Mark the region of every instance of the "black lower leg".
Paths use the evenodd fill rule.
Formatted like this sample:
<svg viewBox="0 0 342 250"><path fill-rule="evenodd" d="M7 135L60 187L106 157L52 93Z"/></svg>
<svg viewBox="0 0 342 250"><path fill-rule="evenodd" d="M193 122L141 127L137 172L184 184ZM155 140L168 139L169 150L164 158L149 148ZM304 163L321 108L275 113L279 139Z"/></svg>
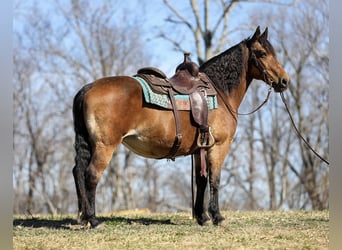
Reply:
<svg viewBox="0 0 342 250"><path fill-rule="evenodd" d="M200 176L199 172L198 175L196 170L196 187L197 185L196 199L194 211L196 220L197 220L198 224L203 225L210 219L207 215L205 210L204 200L205 192L207 184L207 177L201 176Z"/></svg>
<svg viewBox="0 0 342 250"><path fill-rule="evenodd" d="M87 187L87 195L88 201L83 218L83 222L87 224L89 222L93 228L97 226L98 226L99 222L96 218L95 211L95 201L96 185L94 186Z"/></svg>
<svg viewBox="0 0 342 250"><path fill-rule="evenodd" d="M82 220L82 215L84 215L85 211L86 202L87 198L87 192L85 186L85 181L84 170L83 170L78 166L76 165L73 169L73 174L76 190L78 202L78 219L80 224Z"/></svg>
<svg viewBox="0 0 342 250"><path fill-rule="evenodd" d="M86 201L84 205L84 208L82 212L82 224L86 225L89 222L91 225L91 227L96 227L99 223L97 219L96 220L95 209L95 199L96 189L98 181L95 176L90 169L87 170L85 174L85 183L86 197Z"/></svg>
<svg viewBox="0 0 342 250"><path fill-rule="evenodd" d="M210 184L210 198L208 211L212 219L213 224L216 225L220 224L224 219L224 217L220 214L219 205L219 193L218 193L220 178L218 177L214 180L211 179Z"/></svg>

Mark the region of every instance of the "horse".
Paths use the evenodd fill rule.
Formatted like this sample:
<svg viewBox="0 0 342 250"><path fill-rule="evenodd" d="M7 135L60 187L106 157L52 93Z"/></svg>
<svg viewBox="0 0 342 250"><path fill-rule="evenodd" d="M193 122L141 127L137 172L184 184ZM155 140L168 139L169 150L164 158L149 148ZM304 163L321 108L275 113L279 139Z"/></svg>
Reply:
<svg viewBox="0 0 342 250"><path fill-rule="evenodd" d="M120 143L124 144L128 149L143 157L159 159L164 158L168 155L173 145L176 131L173 112L145 103L141 87L135 78L128 76L112 76L98 79L91 83L84 85L76 94L73 101L73 116L75 136L75 165L72 170L75 183L78 201L78 223L94 228L100 225L95 213L95 200L96 188L103 172L109 164L113 154ZM261 33L259 25L253 35L243 40L239 43L205 62L199 67L199 71L206 74L213 83L218 93L218 108L208 111L208 121L215 144L208 148L206 157L208 176L202 176L199 150L196 141L198 134L198 129L192 121L188 111L179 111L180 126L183 133L182 142L174 156L193 155L195 170L196 197L193 211L194 217L199 225L209 224L211 219L213 225L221 225L224 219L220 212L219 205L219 188L222 165L232 143L237 126L238 114L238 109L249 86L253 79L262 80L277 92L281 92L287 89L290 81L289 76L278 61L273 47L268 39L268 27ZM204 204L204 196L207 185L209 177L209 204Z"/></svg>

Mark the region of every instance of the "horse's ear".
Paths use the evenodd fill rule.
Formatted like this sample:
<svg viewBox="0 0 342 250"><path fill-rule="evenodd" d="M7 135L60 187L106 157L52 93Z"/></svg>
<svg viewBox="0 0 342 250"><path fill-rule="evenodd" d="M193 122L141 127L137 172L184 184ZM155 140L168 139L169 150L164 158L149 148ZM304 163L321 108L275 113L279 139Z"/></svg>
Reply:
<svg viewBox="0 0 342 250"><path fill-rule="evenodd" d="M267 26L265 30L260 36L260 38L263 39L267 40L268 34L268 28Z"/></svg>
<svg viewBox="0 0 342 250"><path fill-rule="evenodd" d="M254 34L250 40L253 41L255 41L259 39L260 35L260 26L258 26Z"/></svg>

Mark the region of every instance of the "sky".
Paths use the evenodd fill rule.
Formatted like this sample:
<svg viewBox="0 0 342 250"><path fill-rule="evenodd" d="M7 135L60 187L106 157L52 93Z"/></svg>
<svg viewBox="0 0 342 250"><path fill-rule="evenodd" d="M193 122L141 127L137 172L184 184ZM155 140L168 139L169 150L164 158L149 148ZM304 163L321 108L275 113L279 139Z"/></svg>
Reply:
<svg viewBox="0 0 342 250"><path fill-rule="evenodd" d="M151 0L147 1L132 0L128 1L112 1L117 11L112 15L118 15L117 20L121 20L119 16L125 16L131 19L142 20L140 27L143 31L146 49L151 51L153 62L157 65L147 65L150 66L158 66L161 70L165 71L167 75L173 74L175 67L184 60L181 52L175 51L171 43L157 37L160 29L166 31L176 37L178 30L170 30L170 26L165 23L165 19L170 16L170 12L165 5L162 0ZM260 8L264 5L270 8L270 4L260 3L253 3L249 2L241 5L236 5L231 13L229 26L232 31L237 29L237 24L240 32L229 33L229 44L227 44L227 48L232 46L251 35L253 31L247 26L251 14L255 15L260 12ZM50 15L56 19L55 25L59 25L59 20L55 13L54 0L42 1L32 0L22 1L16 0L14 3L14 20L13 24L16 29L22 29L25 24L25 19L21 17L37 8L46 11L47 15ZM181 13L190 12L190 7L188 1L169 1L174 4ZM190 42L190 39L184 39L183 47L190 52L195 51L195 45ZM210 17L212 22L216 20L214 5L210 5L211 11L215 13ZM69 2L69 0L59 0L62 4ZM91 4L96 4L100 1L90 1ZM258 24L254 25L256 29ZM188 37L192 37L189 33Z"/></svg>

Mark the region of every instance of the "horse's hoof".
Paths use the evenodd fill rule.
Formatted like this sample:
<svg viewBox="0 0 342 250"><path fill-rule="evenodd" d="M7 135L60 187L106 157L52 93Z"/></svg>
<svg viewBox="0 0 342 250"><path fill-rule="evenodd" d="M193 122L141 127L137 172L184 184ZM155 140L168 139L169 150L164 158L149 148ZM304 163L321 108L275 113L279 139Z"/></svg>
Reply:
<svg viewBox="0 0 342 250"><path fill-rule="evenodd" d="M101 228L103 224L98 222L97 223L93 223L89 221L85 223L84 221L81 225L81 228L88 230L89 229L97 229Z"/></svg>
<svg viewBox="0 0 342 250"><path fill-rule="evenodd" d="M98 222L97 223L93 225L90 223L91 227L89 228L94 229L98 229L103 228L101 227L105 224Z"/></svg>
<svg viewBox="0 0 342 250"><path fill-rule="evenodd" d="M221 216L218 216L214 218L212 218L213 225L218 226L222 226L224 224L225 218L220 215Z"/></svg>
<svg viewBox="0 0 342 250"><path fill-rule="evenodd" d="M101 223L95 218L90 218L86 219L82 219L80 223L82 227L82 228L87 229L94 229L99 227Z"/></svg>
<svg viewBox="0 0 342 250"><path fill-rule="evenodd" d="M207 226L211 225L211 223L210 219L206 220L205 220L201 226Z"/></svg>
<svg viewBox="0 0 342 250"><path fill-rule="evenodd" d="M98 228L100 224L100 222L95 218L91 218L90 220L89 218L89 222L90 224L92 229Z"/></svg>
<svg viewBox="0 0 342 250"><path fill-rule="evenodd" d="M229 226L228 220L222 219L224 220L221 220L218 224L218 226L225 228Z"/></svg>
<svg viewBox="0 0 342 250"><path fill-rule="evenodd" d="M199 225L204 226L209 225L210 223L210 218L206 215L200 217L196 217L196 220Z"/></svg>
<svg viewBox="0 0 342 250"><path fill-rule="evenodd" d="M91 229L91 225L89 221L84 222L86 221L82 221L81 226L82 229L87 229L85 230Z"/></svg>

